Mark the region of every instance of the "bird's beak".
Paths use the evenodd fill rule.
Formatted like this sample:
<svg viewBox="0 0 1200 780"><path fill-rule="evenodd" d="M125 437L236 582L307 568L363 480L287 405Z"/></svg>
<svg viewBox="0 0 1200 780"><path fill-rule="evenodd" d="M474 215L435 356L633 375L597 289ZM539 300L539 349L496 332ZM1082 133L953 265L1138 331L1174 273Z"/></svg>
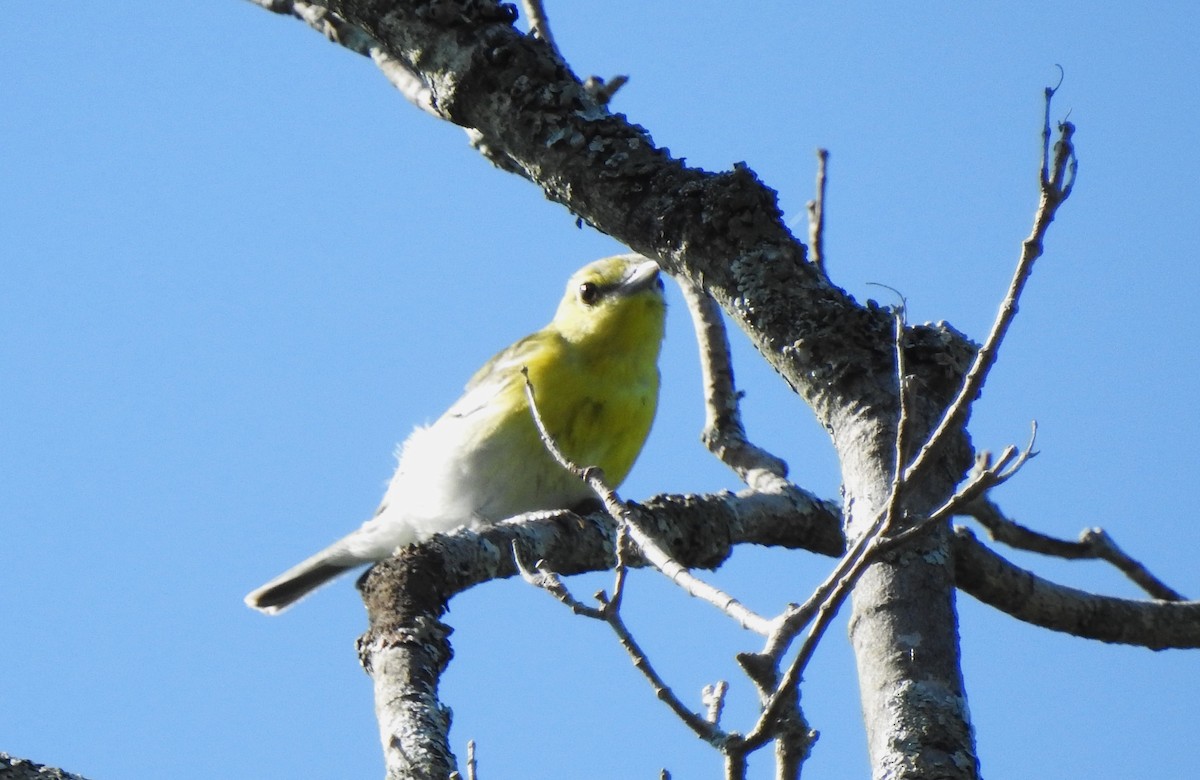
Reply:
<svg viewBox="0 0 1200 780"><path fill-rule="evenodd" d="M647 260L634 266L620 284L617 291L620 296L627 296L635 294L652 286L659 280L660 268L654 261Z"/></svg>

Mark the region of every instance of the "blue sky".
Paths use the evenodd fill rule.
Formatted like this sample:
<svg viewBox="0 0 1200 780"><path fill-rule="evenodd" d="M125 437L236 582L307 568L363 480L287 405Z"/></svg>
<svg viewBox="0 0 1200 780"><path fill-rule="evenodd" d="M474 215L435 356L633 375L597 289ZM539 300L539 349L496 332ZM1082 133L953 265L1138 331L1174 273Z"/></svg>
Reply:
<svg viewBox="0 0 1200 780"><path fill-rule="evenodd" d="M7 622L0 650L0 749L99 778L378 776L382 770L369 684L353 654L365 618L349 578L274 620L242 607L246 590L359 524L379 499L397 441L449 405L473 370L502 345L544 324L573 268L623 247L585 228L524 181L489 168L454 129L411 109L364 60L327 43L301 24L235 0L175 5L134 0L86 12L73 2L9 3L0 33L0 377L0 612ZM812 187L814 148L831 149L827 247L832 278L861 299L903 291L913 320L947 320L979 339L991 321L1035 207L1042 88L1067 73L1054 113L1078 124L1079 185L1060 215L971 425L979 448L1025 442L1030 419L1039 421L1041 455L995 497L1020 521L1067 537L1098 524L1178 590L1196 598L1200 525L1192 517L1197 454L1197 239L1200 10L1182 1L1134 11L1079 2L864 4L762 3L733 16L728 3L619 2L549 5L557 40L580 74L632 76L614 104L676 154L714 171L744 160L776 189L798 232ZM718 759L666 713L607 634L521 583L503 582L472 590L452 604L455 657L444 683L458 753L474 737L484 777L653 777L664 764L679 777L716 776ZM1196 654L1104 646L1022 625L962 596L964 669L985 775L1190 778L1200 673ZM679 693L698 705L701 685L731 679L730 724L746 724L753 705L731 658L757 641L647 572L633 578L627 600L632 625ZM737 487L697 442L702 417L693 340L673 289L661 411L646 452L622 491L628 497ZM749 433L789 461L795 480L825 497L838 495L833 450L809 414L735 333ZM865 776L867 758L843 619L820 648L803 690L807 716L821 732L806 778ZM833 563L813 556L745 548L713 578L764 613L802 599ZM1129 597L1136 591L1103 565L1011 557L1063 583ZM582 597L608 582L600 575L572 583Z"/></svg>

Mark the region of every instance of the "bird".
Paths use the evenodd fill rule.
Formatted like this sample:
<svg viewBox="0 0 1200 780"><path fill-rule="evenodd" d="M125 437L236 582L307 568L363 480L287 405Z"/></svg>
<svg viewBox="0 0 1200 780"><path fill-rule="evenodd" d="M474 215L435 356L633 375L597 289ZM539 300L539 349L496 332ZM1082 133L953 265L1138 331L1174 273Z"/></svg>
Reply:
<svg viewBox="0 0 1200 780"><path fill-rule="evenodd" d="M417 427L397 449L398 464L375 514L357 529L246 595L245 604L262 612L275 615L347 571L390 557L400 548L461 527L480 528L526 512L581 508L595 501L593 490L554 459L538 432L526 390L527 381L547 433L570 463L600 468L612 488L623 482L641 451L656 414L660 382L658 360L664 333L666 307L660 266L640 255L620 255L591 262L572 275L550 323L499 352L470 378L461 397L430 425Z"/></svg>

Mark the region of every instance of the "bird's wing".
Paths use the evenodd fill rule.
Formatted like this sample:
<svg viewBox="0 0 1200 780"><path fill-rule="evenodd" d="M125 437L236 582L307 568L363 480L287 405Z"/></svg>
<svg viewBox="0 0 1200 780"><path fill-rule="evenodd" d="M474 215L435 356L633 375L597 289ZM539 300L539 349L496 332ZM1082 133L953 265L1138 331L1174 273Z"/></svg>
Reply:
<svg viewBox="0 0 1200 780"><path fill-rule="evenodd" d="M476 372L466 384L463 396L459 398L446 414L460 417L469 415L488 405L499 395L512 390L515 385L522 385L525 379L520 370L532 361L547 359L546 350L558 350L558 336L551 331L543 330L522 338L495 355Z"/></svg>

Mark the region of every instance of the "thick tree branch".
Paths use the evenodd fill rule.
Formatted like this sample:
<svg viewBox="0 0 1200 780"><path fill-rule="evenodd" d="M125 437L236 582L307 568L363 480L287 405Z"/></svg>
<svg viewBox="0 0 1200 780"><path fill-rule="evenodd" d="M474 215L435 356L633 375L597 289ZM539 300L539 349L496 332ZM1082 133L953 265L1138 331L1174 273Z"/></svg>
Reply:
<svg viewBox="0 0 1200 780"><path fill-rule="evenodd" d="M975 598L1025 622L1077 636L1106 642L1136 645L1158 650L1170 648L1200 648L1200 602L1144 602L1097 595L1053 583L1009 562L979 542L968 528L955 528L955 567L957 586Z"/></svg>
<svg viewBox="0 0 1200 780"><path fill-rule="evenodd" d="M519 574L511 551L517 543L527 560L543 560L544 566L564 575L609 569L614 565L615 521L605 513L594 513L585 520L567 511L520 518L478 531L462 530L407 549L370 570L360 582L371 615L391 612L400 616L390 635L386 626L374 625L359 643L364 666L374 678L399 676L403 683L375 681L379 696L403 693L418 706L410 717L433 728L431 739L447 746L448 714L436 698L437 676L417 671L437 668L449 654L446 628L437 622L453 595L483 582ZM1026 622L1090 638L1151 647L1200 647L1200 603L1135 602L1098 596L1051 583L1010 564L981 545L969 532L958 531L952 541L957 585L976 598ZM751 543L839 555L843 544L836 508L803 493L771 495L748 491L742 495L663 496L647 501L645 521L656 539L684 566L703 569L717 567L739 544ZM402 636L402 642L384 641L386 636ZM647 565L634 556L629 565ZM385 735L386 746L394 735Z"/></svg>
<svg viewBox="0 0 1200 780"><path fill-rule="evenodd" d="M439 114L477 133L479 147L507 169L528 178L579 217L640 253L658 259L670 273L703 284L749 335L761 353L814 408L825 423L836 413L826 389L834 383L871 388L892 366L876 349L890 328L885 311L857 306L844 292L830 285L805 258L805 248L786 229L774 195L744 164L719 175L688 167L654 145L645 130L608 111L544 44L515 30L504 6L482 0L382 3L363 0L328 0L322 4L367 33L395 58L410 65L430 91ZM922 367L933 383L973 350L953 329L931 328L939 345L937 362Z"/></svg>

